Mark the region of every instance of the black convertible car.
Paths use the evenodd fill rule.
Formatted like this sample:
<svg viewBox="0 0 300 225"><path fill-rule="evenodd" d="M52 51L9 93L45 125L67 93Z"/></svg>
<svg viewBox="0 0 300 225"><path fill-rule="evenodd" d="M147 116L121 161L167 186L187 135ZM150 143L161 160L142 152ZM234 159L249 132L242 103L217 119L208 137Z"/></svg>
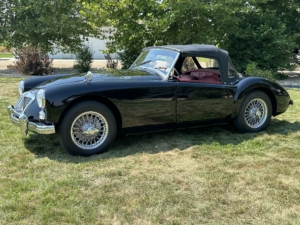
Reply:
<svg viewBox="0 0 300 225"><path fill-rule="evenodd" d="M234 68L226 51L210 45L170 45L145 48L124 76L113 76L107 72L107 74L93 74L89 72L85 75L56 75L35 77L20 82L19 87L20 97L14 106L8 106L8 112L12 123L18 125L25 136L29 130L41 134L57 134L63 147L73 155L89 155L101 153L108 149L118 132L127 134L149 132L225 123L232 119L236 128L241 132L258 132L264 130L269 124L271 117L284 113L292 102L287 91L277 83L264 78L256 77L242 77Z"/></svg>

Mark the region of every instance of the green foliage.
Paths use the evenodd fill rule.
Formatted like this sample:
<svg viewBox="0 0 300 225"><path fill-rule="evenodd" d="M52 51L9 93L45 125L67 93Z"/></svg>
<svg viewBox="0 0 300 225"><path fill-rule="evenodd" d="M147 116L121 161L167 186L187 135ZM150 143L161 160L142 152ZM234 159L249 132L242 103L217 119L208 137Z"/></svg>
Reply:
<svg viewBox="0 0 300 225"><path fill-rule="evenodd" d="M109 30L106 34L110 39L110 43L107 44L108 49L107 53L113 53L118 52L119 56L124 68L128 68L133 62L143 48L148 46L168 44L188 44L199 43L218 44L219 41L233 24L236 24L235 18L230 15L237 10L243 7L242 3L211 4L211 1L177 0L165 0L160 2L155 0L146 1L142 0L130 1L132 0L112 0L106 1L98 0L100 8L94 8L95 12L89 15L93 20L98 14L98 26L105 24L114 28L113 30Z"/></svg>
<svg viewBox="0 0 300 225"><path fill-rule="evenodd" d="M158 36L162 31L157 22L163 13L161 5L157 0L150 0L147 1L143 0L121 0L123 1L116 0L102 1L99 0L94 3L99 4L99 8L95 7L93 13L86 15L95 19L97 26L100 27L104 24L114 28L113 30L104 31L104 37L108 37L110 41L107 46L109 50L105 53L113 53L118 52L119 56L124 68L128 68L143 48L149 46L154 45L158 39Z"/></svg>
<svg viewBox="0 0 300 225"><path fill-rule="evenodd" d="M265 8L263 10L252 6L249 6L248 10L244 12L240 12L235 15L239 18L239 23L235 30L236 32L228 34L228 38L223 46L228 50L238 71L244 72L248 63L255 62L258 69L275 72L281 70L293 68L292 61L294 56L293 51L296 46L297 33L294 31L292 32L278 14L276 10L269 10Z"/></svg>
<svg viewBox="0 0 300 225"><path fill-rule="evenodd" d="M189 44L198 43L217 44L222 42L225 33L229 32L237 22L235 17L231 15L242 8L244 4L238 1L237 2L213 3L208 0L204 1L184 0L168 0L160 1L152 0L148 1L140 0L133 1L129 0L115 0L103 1L98 0L100 7L96 12L92 13L93 16L97 15L102 18L98 19L98 24L106 24L115 28L105 34L110 38L110 43L107 45L108 49L108 53L118 52L124 68L126 68L132 64L134 60L143 48L148 46L170 44Z"/></svg>
<svg viewBox="0 0 300 225"><path fill-rule="evenodd" d="M152 0L148 1L140 0L99 0L93 2L98 4L100 9L95 6L93 16L95 24L105 24L116 29L107 33L111 41L108 46L108 53L118 52L124 67L128 67L136 57L142 48L153 45L174 44L189 44L198 43L213 44L228 50L237 68L241 71L245 71L246 65L256 61L258 69L275 71L289 68L291 60L291 54L300 38L300 28L299 1L292 0L288 1L254 0L245 2L237 0L222 1L215 1L205 0L201 1L187 0L166 0L160 1ZM97 22L96 16L100 17Z"/></svg>
<svg viewBox="0 0 300 225"><path fill-rule="evenodd" d="M0 25L1 29L0 36L0 43L4 42L5 45L9 47L21 47L24 45L32 45L37 47L44 52L52 52L55 46L61 50L74 52L77 47L81 44L83 35L83 37L96 35L98 29L94 29L82 14L80 13L86 10L82 2L75 0L54 1L42 0L28 0L24 1L16 0L0 0Z"/></svg>
<svg viewBox="0 0 300 225"><path fill-rule="evenodd" d="M257 76L267 78L271 80L275 80L275 79L271 71L263 70L257 68L257 64L254 62L251 63L246 66L245 74L246 73L248 75L253 76Z"/></svg>
<svg viewBox="0 0 300 225"><path fill-rule="evenodd" d="M232 32L231 30L236 27L233 25L237 24L237 18L231 15L243 9L245 4L240 1L222 1L222 2L206 0L201 1L189 0L164 0L162 4L164 11L160 20L158 23L162 29L161 38L163 44L190 44L201 43L218 45L224 40L224 34Z"/></svg>
<svg viewBox="0 0 300 225"><path fill-rule="evenodd" d="M33 46L24 46L24 47L17 49L15 49L14 54L14 55L17 60L15 64L19 73L27 75L47 75L52 74L54 70L53 70L52 66L53 62L53 59L49 59L49 56L40 50Z"/></svg>
<svg viewBox="0 0 300 225"><path fill-rule="evenodd" d="M257 66L257 63L253 62L251 62L246 66L246 70L245 71L246 75L253 76L263 77L274 81L285 79L287 78L287 75L284 74L280 72L276 72L268 70L259 69Z"/></svg>
<svg viewBox="0 0 300 225"><path fill-rule="evenodd" d="M118 55L122 63L122 68L124 69L128 69L132 64L136 58L137 58L141 51L141 49L135 48L133 49L126 49L121 52L118 53Z"/></svg>
<svg viewBox="0 0 300 225"><path fill-rule="evenodd" d="M234 0L218 1L204 0L200 1L190 0L106 0L95 0L91 1L77 0L53 1L43 0L39 1L33 0L24 1L14 0L2 0L0 4L0 43L5 42L5 46L21 46L25 43L34 45L47 52L51 51L55 45L62 50L75 52L77 47L81 45L83 38L91 36L105 38L109 38L108 49L107 53L118 53L124 68L129 67L143 48L148 46L170 44L189 44L198 43L213 44L228 50L237 68L244 72L248 63L256 62L259 69L275 71L289 68L292 57L291 52L300 45L300 2L296 0L256 0L246 1ZM113 29L101 29L106 26Z"/></svg>
<svg viewBox="0 0 300 225"><path fill-rule="evenodd" d="M78 72L83 73L83 72L87 72L90 70L93 59L93 52L89 46L87 46L83 45L82 47L78 49L77 53L75 54L76 56L76 63L73 67L73 68L78 70Z"/></svg>
<svg viewBox="0 0 300 225"><path fill-rule="evenodd" d="M269 0L265 0L261 1L257 1L255 5L261 9L262 13L264 13L270 10L274 11L276 13L277 19L283 21L286 27L287 33L292 34L290 35L298 34L295 39L296 45L297 43L297 48L300 48L300 1L298 0L275 0L277 1Z"/></svg>

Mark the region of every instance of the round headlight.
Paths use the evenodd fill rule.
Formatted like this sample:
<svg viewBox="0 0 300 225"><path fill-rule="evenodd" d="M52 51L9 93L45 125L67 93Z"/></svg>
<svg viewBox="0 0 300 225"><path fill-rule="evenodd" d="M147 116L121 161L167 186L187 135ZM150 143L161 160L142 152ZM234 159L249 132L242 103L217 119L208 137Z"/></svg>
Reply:
<svg viewBox="0 0 300 225"><path fill-rule="evenodd" d="M20 81L18 86L18 90L21 96L24 92L24 81Z"/></svg>
<svg viewBox="0 0 300 225"><path fill-rule="evenodd" d="M41 89L40 89L37 94L36 99L37 103L40 108L44 108L45 106L45 101L46 103L45 98L45 90Z"/></svg>

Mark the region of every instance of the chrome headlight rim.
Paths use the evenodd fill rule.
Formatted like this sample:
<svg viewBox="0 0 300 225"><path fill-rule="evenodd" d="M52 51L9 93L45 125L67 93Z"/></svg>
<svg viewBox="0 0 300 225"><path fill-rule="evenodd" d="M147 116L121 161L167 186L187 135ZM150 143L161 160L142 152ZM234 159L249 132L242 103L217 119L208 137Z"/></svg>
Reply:
<svg viewBox="0 0 300 225"><path fill-rule="evenodd" d="M45 108L46 101L45 98L45 91L44 89L40 89L37 93L36 98L37 103L39 107L43 109L44 108Z"/></svg>
<svg viewBox="0 0 300 225"><path fill-rule="evenodd" d="M22 95L24 92L25 86L25 82L24 81L20 81L18 87L19 94Z"/></svg>

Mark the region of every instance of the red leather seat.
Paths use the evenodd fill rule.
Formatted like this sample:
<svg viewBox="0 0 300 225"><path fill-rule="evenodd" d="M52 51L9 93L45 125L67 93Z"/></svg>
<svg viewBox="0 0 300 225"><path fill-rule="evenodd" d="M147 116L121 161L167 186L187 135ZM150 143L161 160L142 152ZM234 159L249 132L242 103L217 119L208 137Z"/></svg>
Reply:
<svg viewBox="0 0 300 225"><path fill-rule="evenodd" d="M199 82L208 83L220 84L221 83L219 78L215 76L210 75L208 76L203 76L200 80L199 78Z"/></svg>
<svg viewBox="0 0 300 225"><path fill-rule="evenodd" d="M181 74L180 77L180 79L185 80L192 80L192 77L189 75L185 74Z"/></svg>
<svg viewBox="0 0 300 225"><path fill-rule="evenodd" d="M176 77L179 81L186 82L199 82L204 83L221 84L220 76L219 72L215 70L205 69L198 69L194 70L186 71L178 77Z"/></svg>

